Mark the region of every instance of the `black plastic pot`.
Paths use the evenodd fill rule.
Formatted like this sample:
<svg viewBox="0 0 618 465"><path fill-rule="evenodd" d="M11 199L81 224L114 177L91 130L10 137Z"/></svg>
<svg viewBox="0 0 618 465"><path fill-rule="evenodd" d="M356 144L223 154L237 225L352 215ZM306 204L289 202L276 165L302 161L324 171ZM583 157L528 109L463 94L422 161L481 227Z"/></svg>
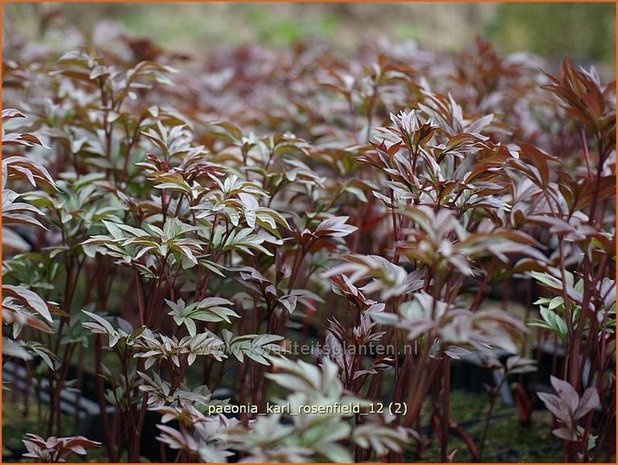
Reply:
<svg viewBox="0 0 618 465"><path fill-rule="evenodd" d="M547 341L546 342L534 345L532 349L534 359L537 360L537 383L549 386L550 384L550 375L559 376L560 374L560 370L565 361L565 353L564 348L561 344L557 344L553 342Z"/></svg>
<svg viewBox="0 0 618 465"><path fill-rule="evenodd" d="M486 392L485 385L496 386L500 384L502 380L501 375L495 370L490 370L484 366L480 358L477 354L473 353L451 361L451 370L450 377L451 389L458 389L476 393L482 393ZM508 405L513 405L514 401L509 387L509 383L503 383L500 391L500 395L503 402ZM503 362L512 354L502 351L498 355L499 361Z"/></svg>
<svg viewBox="0 0 618 465"><path fill-rule="evenodd" d="M96 395L96 375L81 371L81 388L80 393L73 389L64 389L61 393L60 409L65 416L72 418L79 418L79 425L75 434L84 436L91 440L104 441L100 410ZM34 396L37 388L40 392L40 399L45 405L49 405L50 399L48 394L49 380L42 379L37 387L37 380L33 380L29 388L27 381L27 370L20 364L8 361L3 365L3 382L10 384L16 389L21 392L28 390L30 395ZM155 438L160 433L156 425L160 424L161 416L157 413L148 411L145 416L140 447L140 455L154 462L162 462L160 443ZM107 404L106 411L109 425L113 425L116 409L115 405ZM219 389L213 393L213 397L221 399L230 396L226 390ZM18 450L11 450L13 459L18 461L26 450L25 448ZM77 374L76 366L71 366L68 371L67 379L74 379ZM165 446L166 459L174 458L177 452ZM168 424L173 427L174 422Z"/></svg>
<svg viewBox="0 0 618 465"><path fill-rule="evenodd" d="M82 394L72 389L64 389L60 395L60 408L63 414L72 418L78 418L79 427L75 434L84 436L90 439L100 441L102 437L100 413L100 408L95 396L96 378L92 375L83 372L82 385ZM50 382L46 379L32 381L32 385L28 388L27 377L27 370L22 366L10 361L3 365L3 382L12 384L14 388L22 392L29 390L31 395L35 395L36 390L40 391L40 399L44 404L49 405L50 400L48 392ZM111 421L116 408L109 404L106 408L106 413Z"/></svg>

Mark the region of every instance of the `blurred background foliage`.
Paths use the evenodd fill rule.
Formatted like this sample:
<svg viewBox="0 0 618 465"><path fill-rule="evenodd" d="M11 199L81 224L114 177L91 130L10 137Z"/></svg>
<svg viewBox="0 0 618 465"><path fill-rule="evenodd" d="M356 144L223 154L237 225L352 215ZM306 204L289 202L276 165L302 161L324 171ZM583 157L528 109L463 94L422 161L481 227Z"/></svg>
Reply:
<svg viewBox="0 0 618 465"><path fill-rule="evenodd" d="M491 40L502 53L518 51L533 52L556 64L566 54L582 64L596 63L606 73L615 74L615 3L503 3L485 4L407 3L386 4L326 3L320 4L248 3L100 4L4 4L4 34L18 33L27 38L45 38L45 32L54 26L73 26L84 31L92 31L95 26L105 21L119 22L128 33L153 39L161 46L197 54L214 45L256 42L269 46L284 46L308 36L316 36L328 41L344 51L355 48L360 43L386 37L395 40L414 40L425 48L452 51L468 48L477 35Z"/></svg>

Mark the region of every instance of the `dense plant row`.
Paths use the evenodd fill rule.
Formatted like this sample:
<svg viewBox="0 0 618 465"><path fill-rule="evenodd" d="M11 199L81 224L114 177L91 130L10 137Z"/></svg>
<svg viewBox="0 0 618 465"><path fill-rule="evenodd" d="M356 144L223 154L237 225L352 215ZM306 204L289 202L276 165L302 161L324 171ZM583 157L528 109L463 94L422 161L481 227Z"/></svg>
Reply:
<svg viewBox="0 0 618 465"><path fill-rule="evenodd" d="M108 43L60 54L16 44L5 50L3 67L3 361L26 367L28 383L40 403L48 398L49 412L26 439L27 457L53 462L100 444L84 437L60 437L71 420L60 405L64 390L79 389L83 371L96 373L96 401L103 413L111 403L115 414L101 416L102 444L110 461L137 461L147 412L161 414L157 437L163 461L421 461L431 441L438 442L442 461L456 460L448 436L460 436L472 458L482 461L485 437L473 439L449 417L450 363L472 352L507 381L535 369L529 346L544 339L563 347L567 356L552 379L553 391L538 394L554 417L556 442L562 442L564 461L604 461L615 447L615 84L603 84L595 72L575 67L567 58L554 76L537 70L544 65L530 56L500 56L482 40L469 53L446 57L395 43L364 46L353 57L341 58L319 42L273 51L250 46L211 52L205 61L166 52L146 40L112 37ZM524 318L487 303L488 293L505 281L517 299L524 288L540 295ZM250 409L227 415L225 405L254 406L261 414L273 406L360 405L365 415L348 412L256 415ZM513 385L524 421L537 394ZM487 429L500 386L489 386ZM399 407L389 412L375 410L375 401Z"/></svg>

